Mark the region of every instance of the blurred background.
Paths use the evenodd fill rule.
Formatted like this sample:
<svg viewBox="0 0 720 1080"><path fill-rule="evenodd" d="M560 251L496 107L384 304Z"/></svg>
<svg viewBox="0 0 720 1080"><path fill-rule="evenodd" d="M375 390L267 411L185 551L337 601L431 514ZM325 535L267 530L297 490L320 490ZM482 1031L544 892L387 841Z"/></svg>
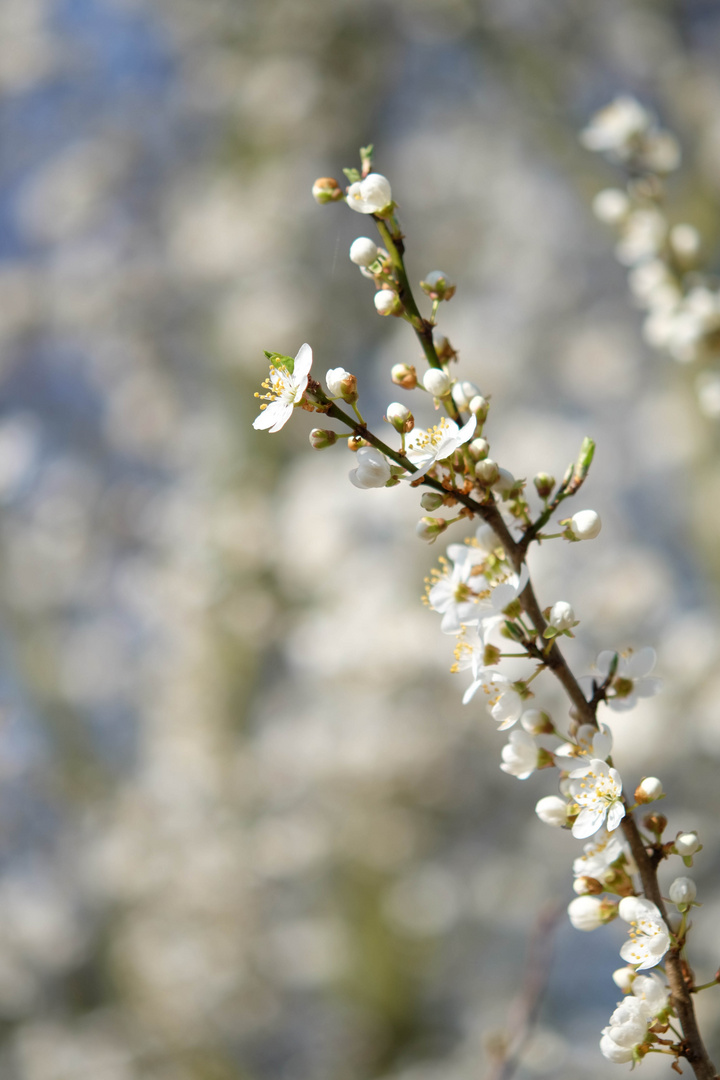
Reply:
<svg viewBox="0 0 720 1080"><path fill-rule="evenodd" d="M538 919L561 904L546 1000L518 1077L603 1077L617 1070L596 1047L615 1002L622 927L581 935L564 918L577 842L538 823L532 808L552 788L545 773L520 784L497 768L504 741L479 700L463 709L464 679L449 675L453 642L420 602L423 578L441 552L416 541L417 492L352 489L346 450L312 453L302 412L277 436L251 430L266 348L294 355L303 340L313 344L317 373L338 365L358 374L364 415L375 425L399 391L388 380L391 363L418 360L408 326L375 315L371 288L347 259L348 246L372 224L341 206L318 207L309 195L313 180L356 164L358 146L374 142L376 168L390 177L407 239L411 279L442 268L459 286L440 323L460 353L461 371L493 398L488 433L496 460L519 476L563 472L586 433L598 441L596 461L579 503L601 511L605 529L593 545L544 545L532 562L542 605L568 599L583 622L569 654L583 672L601 648L654 645L667 691L614 722L618 764L629 787L649 772L664 779L670 830L699 828L705 847L694 871L702 899L693 957L704 982L720 963L719 837L720 689L720 476L716 428L698 414L685 370L645 348L609 233L591 218L590 198L615 176L576 142L590 115L619 92L634 93L680 136L685 164L669 185L670 214L701 227L712 265L720 220L720 12L712 0L362 0L3 0L0 17L0 1071L7 1080L460 1080L489 1077L505 1031L512 1031ZM699 999L703 1025L720 1054L716 999ZM565 707L549 685L540 703L561 718ZM661 1058L642 1063L649 1077L668 1072Z"/></svg>

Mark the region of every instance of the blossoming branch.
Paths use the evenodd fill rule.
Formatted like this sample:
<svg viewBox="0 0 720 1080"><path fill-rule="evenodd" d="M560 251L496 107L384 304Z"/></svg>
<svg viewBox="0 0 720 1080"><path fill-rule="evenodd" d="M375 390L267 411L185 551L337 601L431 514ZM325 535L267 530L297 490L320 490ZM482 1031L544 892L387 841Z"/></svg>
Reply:
<svg viewBox="0 0 720 1080"><path fill-rule="evenodd" d="M666 838L667 819L658 812L645 813L646 805L665 797L661 781L641 776L629 792L612 757L612 730L598 718L600 708L627 713L639 699L659 692L661 681L651 675L656 656L650 647L624 654L612 649L600 653L593 672L577 677L568 664L560 644L580 624L570 603L561 598L541 608L527 565L528 549L544 541L572 543L596 538L602 526L597 512L582 508L565 517L563 503L577 495L589 472L595 444L587 438L560 482L542 470L533 477L534 495L492 456L487 426L490 404L478 385L452 373L458 354L437 324L441 305L451 300L456 287L444 272L432 271L419 283L430 310L423 316L414 296L405 266L405 245L388 179L372 170L372 146L361 149L361 169L346 169L346 191L332 178L319 178L312 190L318 204L341 203L375 223L380 243L362 235L350 247L350 259L373 285L376 313L408 322L418 341L422 366L396 364L389 374L394 385L414 402L389 402L385 416L390 434L371 432L361 413L357 378L340 366L327 371L323 384L311 374L312 350L304 343L295 357L268 351L270 370L254 427L277 432L298 408L317 415L324 424L310 431L310 444L320 451L342 442L354 461L348 477L358 489L406 485L417 489L423 514L416 525L417 536L431 544L454 526L474 526L473 534L450 543L426 583L425 604L440 616L440 631L455 640L453 671L468 674L462 700L468 704L480 695L501 732L514 727L500 753L502 771L523 780L538 770L552 771L554 793L541 797L535 809L540 820L586 842L572 864L575 896L568 909L570 921L579 930L591 930L617 918L628 924L628 936L619 953L625 964L612 977L624 996L601 1035L600 1050L611 1062L637 1063L650 1052L688 1061L698 1079L711 1080L716 1074L697 1027L693 997L700 990L685 958L685 947L697 891L691 878L677 875L664 898L657 874L662 863L680 860L684 871L702 845L693 832ZM631 154L657 169L671 166L673 139L636 118ZM531 703L549 672L561 683L569 702L567 722L563 724ZM588 130L585 140L597 150L625 145L599 119ZM415 411L442 415L426 427L416 427ZM525 672L520 679L509 674L507 661L524 661ZM345 430L323 426L332 421Z"/></svg>

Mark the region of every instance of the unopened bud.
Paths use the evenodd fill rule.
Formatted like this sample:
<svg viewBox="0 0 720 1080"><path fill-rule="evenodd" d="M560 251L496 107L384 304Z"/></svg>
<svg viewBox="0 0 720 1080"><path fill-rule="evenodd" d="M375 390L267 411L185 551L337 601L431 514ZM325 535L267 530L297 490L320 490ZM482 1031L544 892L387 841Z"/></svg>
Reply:
<svg viewBox="0 0 720 1080"><path fill-rule="evenodd" d="M653 813L645 816L643 820L644 827L654 834L659 837L664 831L667 826L667 819L664 814L657 813Z"/></svg>
<svg viewBox="0 0 720 1080"><path fill-rule="evenodd" d="M500 472L496 462L489 458L477 462L475 466L475 473L478 480L482 486L489 487L497 481L500 475Z"/></svg>
<svg viewBox="0 0 720 1080"><path fill-rule="evenodd" d="M593 510L582 510L575 513L570 520L570 529L574 536L579 540L586 540L595 538L601 530L602 524L599 514Z"/></svg>
<svg viewBox="0 0 720 1080"><path fill-rule="evenodd" d="M431 368L424 373L422 381L425 389L436 398L441 398L447 395L450 390L450 378L444 371L435 368Z"/></svg>
<svg viewBox="0 0 720 1080"><path fill-rule="evenodd" d="M579 895L597 895L601 894L605 891L602 884L594 878L586 876L582 876L575 879L573 883L573 889Z"/></svg>
<svg viewBox="0 0 720 1080"><path fill-rule="evenodd" d="M554 727L551 718L546 712L535 709L528 709L521 714L520 721L523 728L530 734L535 735L550 734L554 732Z"/></svg>
<svg viewBox="0 0 720 1080"><path fill-rule="evenodd" d="M428 511L433 512L439 508L443 503L444 501L442 496L435 492L425 492L422 496L420 501L422 508Z"/></svg>
<svg viewBox="0 0 720 1080"><path fill-rule="evenodd" d="M475 384L469 381L457 381L452 388L452 397L455 404L459 410L465 410L469 408L470 401L474 398L480 396L480 390Z"/></svg>
<svg viewBox="0 0 720 1080"><path fill-rule="evenodd" d="M433 333L433 342L438 358L442 361L446 361L454 359L457 355L448 338L436 329Z"/></svg>
<svg viewBox="0 0 720 1080"><path fill-rule="evenodd" d="M355 264L362 267L368 267L378 258L378 247L370 238L364 237L359 237L353 243L350 248L349 255L351 261Z"/></svg>
<svg viewBox="0 0 720 1080"><path fill-rule="evenodd" d="M645 777L635 790L635 800L639 803L647 803L659 799L663 794L663 787L661 781L655 777Z"/></svg>
<svg viewBox="0 0 720 1080"><path fill-rule="evenodd" d="M482 550L489 554L501 546L501 542L491 525L483 524L476 529L475 538L478 545Z"/></svg>
<svg viewBox="0 0 720 1080"><path fill-rule="evenodd" d="M346 402L351 403L357 400L357 380L355 376L349 373L342 367L328 370L326 374L326 384L332 397L342 397Z"/></svg>
<svg viewBox="0 0 720 1080"><path fill-rule="evenodd" d="M695 900L697 893L697 888L695 882L691 879L687 877L678 877L671 883L668 893L669 898L681 911Z"/></svg>
<svg viewBox="0 0 720 1080"><path fill-rule="evenodd" d="M398 385L407 390L414 389L417 385L417 375L415 366L403 363L399 363L394 365L391 369L391 379L394 384Z"/></svg>
<svg viewBox="0 0 720 1080"><path fill-rule="evenodd" d="M568 602L562 601L558 601L551 607L548 617L548 622L551 627L561 632L570 630L577 625L573 608Z"/></svg>
<svg viewBox="0 0 720 1080"><path fill-rule="evenodd" d="M382 289L375 293L374 302L377 312L384 316L399 313L402 306L397 293L390 289Z"/></svg>
<svg viewBox="0 0 720 1080"><path fill-rule="evenodd" d="M621 991L626 994L630 992L633 983L636 976L636 972L634 968L628 966L614 971L612 975L612 979Z"/></svg>
<svg viewBox="0 0 720 1080"><path fill-rule="evenodd" d="M510 471L498 466L498 476L492 485L494 490L500 493L503 498L510 494L517 484L517 480Z"/></svg>
<svg viewBox="0 0 720 1080"><path fill-rule="evenodd" d="M395 401L388 406L386 416L387 421L399 432L409 432L413 430L414 424L414 417L408 408L404 405Z"/></svg>
<svg viewBox="0 0 720 1080"><path fill-rule="evenodd" d="M696 853L700 848L700 843L696 833L692 832L678 835L675 841L675 849L678 854L682 856L690 856Z"/></svg>
<svg viewBox="0 0 720 1080"><path fill-rule="evenodd" d="M347 440L348 449L355 452L363 446L368 445L364 439L360 436L352 435Z"/></svg>
<svg viewBox="0 0 720 1080"><path fill-rule="evenodd" d="M337 441L338 437L337 433L331 430L321 429L311 429L309 440L312 447L317 450L321 450L334 445Z"/></svg>
<svg viewBox="0 0 720 1080"><path fill-rule="evenodd" d="M416 534L419 538L428 542L433 543L441 533L447 529L448 523L444 518L435 518L426 516L420 519L416 526Z"/></svg>
<svg viewBox="0 0 720 1080"><path fill-rule="evenodd" d="M425 280L419 283L424 292L433 300L449 300L454 294L456 290L456 285L450 282L442 271L433 271L426 276Z"/></svg>
<svg viewBox="0 0 720 1080"><path fill-rule="evenodd" d="M489 409L489 402L482 395L478 395L469 401L469 410L476 418L479 426L486 420Z"/></svg>
<svg viewBox="0 0 720 1080"><path fill-rule="evenodd" d="M567 823L568 815L568 805L566 801L558 796L547 796L540 799L536 805L535 811L540 820L546 824L556 827L562 827Z"/></svg>
<svg viewBox="0 0 720 1080"><path fill-rule="evenodd" d="M313 185L312 192L313 197L318 204L324 204L333 201L337 201L343 197L343 193L336 180L332 178L325 177L316 179Z"/></svg>
<svg viewBox="0 0 720 1080"><path fill-rule="evenodd" d="M471 459L475 462L487 458L489 452L490 446L486 439L480 437L472 440L467 447Z"/></svg>
<svg viewBox="0 0 720 1080"><path fill-rule="evenodd" d="M534 477L533 482L540 497L544 499L549 497L555 486L556 481L551 475L545 472L540 472Z"/></svg>
<svg viewBox="0 0 720 1080"><path fill-rule="evenodd" d="M615 918L617 914L617 906L614 902L607 900L602 900L595 896L584 895L578 897L568 905L568 914L572 925L577 929L585 931L593 930Z"/></svg>
<svg viewBox="0 0 720 1080"><path fill-rule="evenodd" d="M692 265L696 260L701 248L701 237L699 231L692 225L681 223L672 227L669 234L669 240L671 248L679 263L685 268Z"/></svg>
<svg viewBox="0 0 720 1080"><path fill-rule="evenodd" d="M614 225L622 224L630 210L630 200L626 192L619 189L609 188L600 191L592 201L592 209L596 217L605 224Z"/></svg>

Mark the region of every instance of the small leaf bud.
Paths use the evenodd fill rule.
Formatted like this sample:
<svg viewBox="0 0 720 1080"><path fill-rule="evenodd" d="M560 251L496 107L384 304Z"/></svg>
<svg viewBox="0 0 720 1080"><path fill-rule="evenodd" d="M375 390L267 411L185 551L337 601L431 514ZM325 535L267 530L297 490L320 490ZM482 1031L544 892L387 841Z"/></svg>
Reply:
<svg viewBox="0 0 720 1080"><path fill-rule="evenodd" d="M323 177L317 179L312 186L312 195L316 202L321 205L333 201L338 201L343 197L343 193L337 182L334 178Z"/></svg>
<svg viewBox="0 0 720 1080"><path fill-rule="evenodd" d="M359 237L352 243L349 253L350 260L355 264L362 267L368 267L378 258L378 247L370 238L364 237Z"/></svg>
<svg viewBox="0 0 720 1080"><path fill-rule="evenodd" d="M678 854L682 856L690 856L696 853L701 847L696 833L691 832L678 835L675 841L675 849Z"/></svg>
<svg viewBox="0 0 720 1080"><path fill-rule="evenodd" d="M568 805L565 800L557 796L547 796L540 799L536 805L535 811L540 820L546 824L556 827L561 827L566 825L568 817Z"/></svg>
<svg viewBox="0 0 720 1080"><path fill-rule="evenodd" d="M486 420L489 409L489 402L482 395L478 395L469 401L469 411L476 416L477 422L481 425Z"/></svg>
<svg viewBox="0 0 720 1080"><path fill-rule="evenodd" d="M424 292L433 300L450 300L456 291L456 285L450 282L442 271L433 271L426 276L425 280L419 283Z"/></svg>
<svg viewBox="0 0 720 1080"><path fill-rule="evenodd" d="M671 883L668 893L669 898L681 911L695 900L697 893L697 888L695 882L691 879L687 877L678 877Z"/></svg>
<svg viewBox="0 0 720 1080"><path fill-rule="evenodd" d="M574 536L579 540L586 540L595 538L601 530L602 524L599 514L592 510L582 510L575 513L570 520L570 529Z"/></svg>
<svg viewBox="0 0 720 1080"><path fill-rule="evenodd" d="M612 977L613 981L622 992L626 994L630 992L633 983L636 976L636 972L634 968L628 966L623 968L617 969L613 972Z"/></svg>
<svg viewBox="0 0 720 1080"><path fill-rule="evenodd" d="M395 401L388 406L386 416L387 421L399 432L409 432L413 430L414 424L414 417L408 408L404 405Z"/></svg>
<svg viewBox="0 0 720 1080"><path fill-rule="evenodd" d="M585 931L593 930L615 918L617 914L617 906L614 902L607 900L602 900L594 896L585 895L577 897L568 906L568 913L570 921L574 928Z"/></svg>
<svg viewBox="0 0 720 1080"><path fill-rule="evenodd" d="M450 378L444 371L435 368L431 368L424 373L422 381L425 389L436 398L441 398L447 395L450 390Z"/></svg>
<svg viewBox="0 0 720 1080"><path fill-rule="evenodd" d="M601 894L605 891L602 884L594 878L586 876L582 876L575 879L573 883L573 890L579 895L597 895Z"/></svg>
<svg viewBox="0 0 720 1080"><path fill-rule="evenodd" d="M535 735L550 734L554 731L552 721L548 714L543 711L535 709L528 709L521 714L520 721L523 728L530 734Z"/></svg>
<svg viewBox="0 0 720 1080"><path fill-rule="evenodd" d="M489 458L477 462L475 466L475 473L478 480L482 486L489 487L497 481L500 475L500 472L496 462Z"/></svg>
<svg viewBox="0 0 720 1080"><path fill-rule="evenodd" d="M316 428L311 430L309 438L312 447L317 450L322 450L335 444L338 438L337 433L331 430L321 429Z"/></svg>
<svg viewBox="0 0 720 1080"><path fill-rule="evenodd" d="M588 437L584 437L574 469L574 474L576 481L580 481L584 479L588 472L594 456L596 445L594 441Z"/></svg>
<svg viewBox="0 0 720 1080"><path fill-rule="evenodd" d="M470 401L474 398L480 395L480 390L475 384L469 381L457 381L452 388L452 397L455 404L459 410L465 410L469 408Z"/></svg>
<svg viewBox="0 0 720 1080"><path fill-rule="evenodd" d="M391 369L391 379L394 384L398 385L407 390L414 389L417 385L417 374L414 366L403 363L399 363L394 365Z"/></svg>
<svg viewBox="0 0 720 1080"><path fill-rule="evenodd" d="M442 518L426 517L420 519L416 526L416 535L429 543L433 543L441 533L447 529L448 524L446 520Z"/></svg>
<svg viewBox="0 0 720 1080"><path fill-rule="evenodd" d="M560 632L569 630L578 624L572 606L568 603L564 601L558 601L551 607L548 617L549 625Z"/></svg>
<svg viewBox="0 0 720 1080"><path fill-rule="evenodd" d="M474 462L487 458L490 447L488 441L480 436L479 438L473 439L468 445L468 451L471 458Z"/></svg>
<svg viewBox="0 0 720 1080"><path fill-rule="evenodd" d="M663 794L663 787L661 781L655 777L645 777L635 790L635 800L639 803L646 803L654 801L660 798Z"/></svg>
<svg viewBox="0 0 720 1080"><path fill-rule="evenodd" d="M435 492L425 492L420 499L422 508L428 511L433 512L443 505L443 497L439 494Z"/></svg>
<svg viewBox="0 0 720 1080"><path fill-rule="evenodd" d="M549 497L555 486L556 481L552 476L545 472L540 472L534 477L533 482L540 497L544 499Z"/></svg>
<svg viewBox="0 0 720 1080"><path fill-rule="evenodd" d="M667 826L667 819L664 814L654 813L645 816L643 820L643 826L657 836L661 836Z"/></svg>
<svg viewBox="0 0 720 1080"><path fill-rule="evenodd" d="M377 312L384 316L400 313L401 306L398 294L394 291L390 289L382 289L375 293L374 302Z"/></svg>

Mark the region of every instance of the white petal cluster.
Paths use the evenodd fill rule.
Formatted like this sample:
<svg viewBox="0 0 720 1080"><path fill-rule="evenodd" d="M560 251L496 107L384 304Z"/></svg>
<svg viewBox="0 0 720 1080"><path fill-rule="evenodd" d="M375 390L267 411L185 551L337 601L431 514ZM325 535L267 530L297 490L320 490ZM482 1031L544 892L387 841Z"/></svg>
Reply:
<svg viewBox="0 0 720 1080"><path fill-rule="evenodd" d="M595 114L580 136L582 143L589 149L604 154L613 160L633 165L651 172L666 173L676 169L680 162L680 150L676 139L669 133L659 129L655 116L635 99L629 96L621 96Z"/></svg>
<svg viewBox="0 0 720 1080"><path fill-rule="evenodd" d="M500 767L503 771L520 779L526 779L538 768L538 747L533 737L525 731L521 729L511 732L508 744L501 750L502 762Z"/></svg>
<svg viewBox="0 0 720 1080"><path fill-rule="evenodd" d="M569 791L574 800L581 809L572 827L573 836L580 839L593 835L607 822L607 830L611 832L617 828L625 814L625 808L622 802L622 781L618 772L601 759L592 759L588 764L570 773Z"/></svg>
<svg viewBox="0 0 720 1080"><path fill-rule="evenodd" d="M391 476L390 466L382 453L374 447L362 447L356 451L357 467L349 472L349 477L354 486L362 489L384 487Z"/></svg>
<svg viewBox="0 0 720 1080"><path fill-rule="evenodd" d="M656 652L650 647L645 647L626 656L620 656L606 699L608 706L615 711L621 712L631 710L637 703L638 699L654 696L662 689L662 680L655 677L649 677L656 664ZM599 654L594 666L603 681L609 673L616 654L608 650Z"/></svg>
<svg viewBox="0 0 720 1080"><path fill-rule="evenodd" d="M618 1004L610 1019L608 1026L603 1029L600 1050L606 1058L615 1063L625 1063L633 1060L636 1049L646 1040L649 1026L668 1006L668 992L659 976L653 974L648 976L637 976L632 981L631 991L625 999Z"/></svg>
<svg viewBox="0 0 720 1080"><path fill-rule="evenodd" d="M620 954L622 959L640 969L653 967L661 961L670 945L669 932L656 905L651 901L640 897L628 896L621 899L618 910L620 917L630 924L629 940L621 947Z"/></svg>
<svg viewBox="0 0 720 1080"><path fill-rule="evenodd" d="M350 185L347 192L347 205L356 211L365 214L374 214L387 210L392 202L392 193L389 181L381 174L371 173L365 179Z"/></svg>
<svg viewBox="0 0 720 1080"><path fill-rule="evenodd" d="M587 877L602 881L605 874L616 861L626 854L626 848L621 836L617 831L609 832L604 828L595 834L592 841L584 845L583 854L575 859L573 865L573 871L575 878Z"/></svg>
<svg viewBox="0 0 720 1080"><path fill-rule="evenodd" d="M418 429L408 437L406 455L408 459L418 470L405 478L415 480L424 475L437 463L447 460L463 445L471 439L477 424L476 418L472 416L461 429L454 421L443 417L438 424L427 430Z"/></svg>
<svg viewBox="0 0 720 1080"><path fill-rule="evenodd" d="M269 378L262 383L263 387L267 392L263 397L265 403L261 405L261 412L252 423L255 429L268 430L272 433L281 429L289 419L296 404L300 402L307 386L309 374L312 363L312 349L306 342L301 347L294 361L293 372L286 367L271 365Z"/></svg>

